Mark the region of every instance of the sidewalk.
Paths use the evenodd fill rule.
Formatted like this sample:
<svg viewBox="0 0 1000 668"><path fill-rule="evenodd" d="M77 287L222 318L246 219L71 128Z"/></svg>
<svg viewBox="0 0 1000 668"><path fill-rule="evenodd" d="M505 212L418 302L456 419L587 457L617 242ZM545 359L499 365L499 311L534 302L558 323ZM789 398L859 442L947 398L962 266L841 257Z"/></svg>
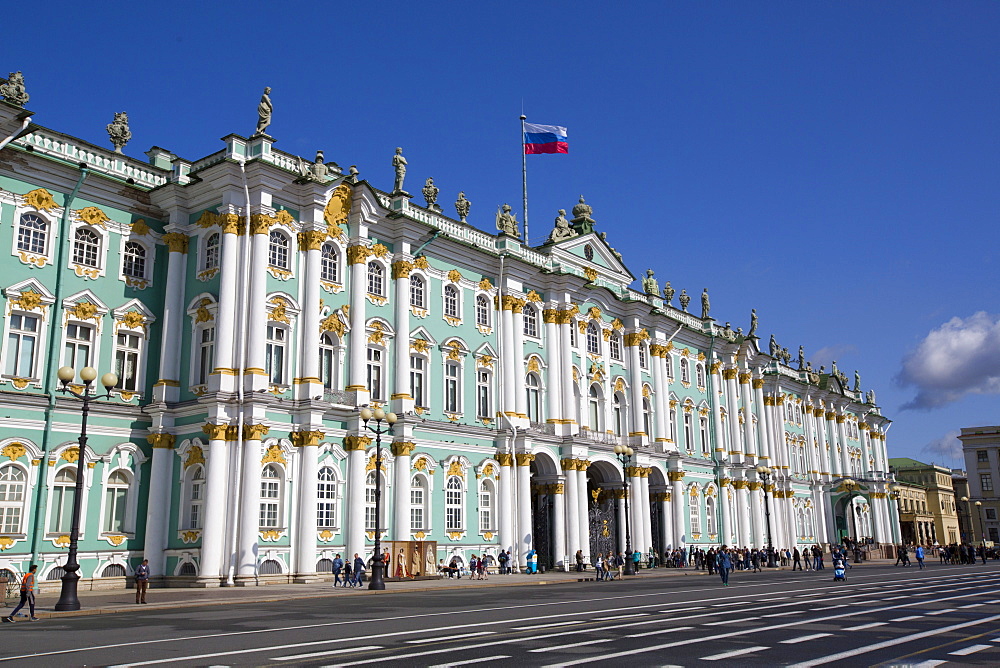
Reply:
<svg viewBox="0 0 1000 668"><path fill-rule="evenodd" d="M146 605L135 605L135 589L124 589L79 592L82 610L70 612L55 612L52 608L59 596L47 593L36 608L36 616L42 619L56 619L71 616L113 614L143 610L183 608L193 606L278 602L300 599L326 598L454 589L566 584L594 580L595 574L592 568L583 573L552 571L542 574L491 575L488 580L473 580L466 576L459 579L450 579L386 582L386 589L381 591L368 590L367 582L363 588L332 588L332 580L306 584L280 584L252 587L226 587L207 589L185 588L161 588L149 590ZM643 569L629 579L639 579L696 576L705 576L708 572L691 567L682 569L668 568ZM877 559L864 563L873 565L891 564L892 560ZM764 570L790 570L789 566Z"/></svg>

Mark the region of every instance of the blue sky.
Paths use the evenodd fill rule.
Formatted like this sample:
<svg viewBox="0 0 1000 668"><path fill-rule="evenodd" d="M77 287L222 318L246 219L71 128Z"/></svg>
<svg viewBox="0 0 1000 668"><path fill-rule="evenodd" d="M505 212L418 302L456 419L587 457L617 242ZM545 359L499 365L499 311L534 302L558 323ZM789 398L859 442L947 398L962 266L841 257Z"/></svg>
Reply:
<svg viewBox="0 0 1000 668"><path fill-rule="evenodd" d="M665 2L623 3L571 2L373 3L138 3L114 8L58 2L8 7L1 68L24 71L36 122L108 146L104 127L117 111L128 111L134 138L124 151L134 157L156 144L192 160L216 151L227 133L251 134L261 89L271 85L275 113L269 132L282 150L311 157L316 149L385 190L392 186L391 155L401 145L408 160L407 189L416 194L427 176L434 177L447 211L461 189L473 203L470 223L490 230L496 208L506 201L521 209L519 118L569 127L569 155L528 156L531 238L536 243L548 233L557 209L571 207L582 193L595 210L594 218L637 276L652 267L658 279L696 295L707 286L716 318L747 328L750 308L757 308L764 342L771 333L791 351L802 345L816 366L835 360L850 375L859 368L865 389L875 389L884 413L896 422L889 433L890 454L952 464L958 428L1000 422L1000 316L997 257L1000 205L1000 4L993 2Z"/></svg>

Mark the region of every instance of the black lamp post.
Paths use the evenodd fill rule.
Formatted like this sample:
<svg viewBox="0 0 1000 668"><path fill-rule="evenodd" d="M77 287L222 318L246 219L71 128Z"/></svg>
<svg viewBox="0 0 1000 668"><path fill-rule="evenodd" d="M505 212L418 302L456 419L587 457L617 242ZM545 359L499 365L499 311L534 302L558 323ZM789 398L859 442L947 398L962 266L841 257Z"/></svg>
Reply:
<svg viewBox="0 0 1000 668"><path fill-rule="evenodd" d="M985 544L985 533L983 521L982 510L982 502L977 500L974 505L977 507L977 514L979 515L980 531L980 540L984 546Z"/></svg>
<svg viewBox="0 0 1000 668"><path fill-rule="evenodd" d="M375 474L375 521L374 554L372 565L372 575L368 589L373 590L385 590L383 554L381 548L380 534L381 504L381 435L390 432L393 424L398 420L394 412L386 413L382 408L370 409L364 406L360 412L360 416L366 428L376 435ZM373 428L368 422L373 419L376 424ZM383 428L383 421L389 425Z"/></svg>
<svg viewBox="0 0 1000 668"><path fill-rule="evenodd" d="M635 575L635 565L632 552L630 528L629 501L629 477L627 469L631 466L631 462L634 452L631 447L619 444L614 446L614 453L622 465L623 469L625 513L625 525L626 541L625 550L626 554L625 563L623 569L623 574L628 575Z"/></svg>
<svg viewBox="0 0 1000 668"><path fill-rule="evenodd" d="M84 384L84 391L80 394L68 386L75 379L76 371L72 368L67 366L59 368L57 375L62 384L58 391L74 396L83 402L81 429L79 440L78 465L75 486L75 491L69 549L62 579L60 598L53 608L57 611L73 611L80 610L81 606L77 593L79 580L78 543L82 505L83 484L85 473L85 450L87 442L87 425L90 403L98 399L111 397L110 392L118 383L118 376L113 373L106 373L101 378L101 383L107 392L102 395L90 395L89 391L93 382L97 377L97 371L92 367L84 367L80 372L80 378Z"/></svg>
<svg viewBox="0 0 1000 668"><path fill-rule="evenodd" d="M971 539L973 543L975 539L974 530L974 526L972 518L971 509L971 504L968 496L962 496L960 500L966 505L966 512L968 520L968 534L971 534ZM963 536L963 542L965 542L965 538Z"/></svg>
<svg viewBox="0 0 1000 668"><path fill-rule="evenodd" d="M757 472L763 479L764 485L765 515L765 522L767 534L767 568L776 568L777 566L773 547L770 520L768 488L768 481L774 470L769 467L760 465L755 468Z"/></svg>

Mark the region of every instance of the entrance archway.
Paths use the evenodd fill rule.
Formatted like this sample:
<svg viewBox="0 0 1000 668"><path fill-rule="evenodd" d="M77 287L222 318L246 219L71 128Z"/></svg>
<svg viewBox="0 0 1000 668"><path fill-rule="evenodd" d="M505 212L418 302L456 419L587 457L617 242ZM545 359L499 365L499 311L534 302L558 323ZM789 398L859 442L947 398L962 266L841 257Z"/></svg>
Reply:
<svg viewBox="0 0 1000 668"><path fill-rule="evenodd" d="M537 452L530 466L531 486L531 505L533 548L536 552L538 568L548 570L554 568L565 555L556 555L554 535L556 522L563 521L555 516L555 501L554 497L559 479L559 470L556 462L546 452Z"/></svg>
<svg viewBox="0 0 1000 668"><path fill-rule="evenodd" d="M589 511L588 515L591 559L594 559L596 555L623 552L625 547L623 538L624 528L619 525L619 503L623 504L624 490L622 475L615 466L607 462L598 461L592 463L587 472L588 502Z"/></svg>

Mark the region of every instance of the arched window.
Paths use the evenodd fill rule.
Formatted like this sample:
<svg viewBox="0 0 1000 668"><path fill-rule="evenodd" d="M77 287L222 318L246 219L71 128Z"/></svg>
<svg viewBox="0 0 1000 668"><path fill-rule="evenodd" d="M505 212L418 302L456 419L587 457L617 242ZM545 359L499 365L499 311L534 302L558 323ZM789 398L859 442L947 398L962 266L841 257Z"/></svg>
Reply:
<svg viewBox="0 0 1000 668"><path fill-rule="evenodd" d="M21 524L23 503L25 495L26 481L25 474L21 468L12 464L8 464L0 467L0 533L17 534L21 533Z"/></svg>
<svg viewBox="0 0 1000 668"><path fill-rule="evenodd" d="M531 305L525 305L523 309L523 335L531 337L538 337L538 318L536 309Z"/></svg>
<svg viewBox="0 0 1000 668"><path fill-rule="evenodd" d="M317 527L321 529L332 529L337 527L337 514L336 510L337 488L336 476L332 467L324 466L318 471L317 488Z"/></svg>
<svg viewBox="0 0 1000 668"><path fill-rule="evenodd" d="M706 519L707 533L715 535L717 532L715 506L715 499L707 495L706 500Z"/></svg>
<svg viewBox="0 0 1000 668"><path fill-rule="evenodd" d="M495 530L495 523L494 503L495 495L493 481L488 479L484 479L480 488L479 497L479 531L482 533L487 532L491 532Z"/></svg>
<svg viewBox="0 0 1000 668"><path fill-rule="evenodd" d="M613 396L613 422L614 434L617 436L621 436L623 432L623 417L622 402L620 394L616 393Z"/></svg>
<svg viewBox="0 0 1000 668"><path fill-rule="evenodd" d="M368 263L368 293L380 297L384 297L384 270L381 264L373 261Z"/></svg>
<svg viewBox="0 0 1000 668"><path fill-rule="evenodd" d="M336 246L331 242L327 242L322 245L321 250L321 280L337 284L340 280L339 273L340 269L339 260L339 256Z"/></svg>
<svg viewBox="0 0 1000 668"><path fill-rule="evenodd" d="M422 276L415 275L410 278L410 306L415 308L426 309L426 284Z"/></svg>
<svg viewBox="0 0 1000 668"><path fill-rule="evenodd" d="M481 294L476 297L476 324L483 327L490 327L490 316L491 308L489 300L487 296Z"/></svg>
<svg viewBox="0 0 1000 668"><path fill-rule="evenodd" d="M612 332L609 339L610 356L614 360L622 360L621 340L620 335L616 332Z"/></svg>
<svg viewBox="0 0 1000 668"><path fill-rule="evenodd" d="M135 278L145 278L146 274L146 249L140 244L136 242L127 242L124 247L122 271L123 275Z"/></svg>
<svg viewBox="0 0 1000 668"><path fill-rule="evenodd" d="M692 534L701 534L701 523L700 510L697 496L692 495L690 497L690 510L689 514L690 518L690 529Z"/></svg>
<svg viewBox="0 0 1000 668"><path fill-rule="evenodd" d="M184 524L184 528L189 529L201 529L203 518L204 486L205 486L204 467L201 465L196 465L193 469L190 477L188 499L188 508L186 520Z"/></svg>
<svg viewBox="0 0 1000 668"><path fill-rule="evenodd" d="M73 263L90 267L99 267L98 259L100 252L100 238L98 234L91 230L86 228L78 228L75 234L74 239L72 258Z"/></svg>
<svg viewBox="0 0 1000 668"><path fill-rule="evenodd" d="M595 383L590 387L588 400L590 423L590 427L591 431L598 432L600 431L602 409L601 402L602 396L599 388Z"/></svg>
<svg viewBox="0 0 1000 668"><path fill-rule="evenodd" d="M289 261L289 238L281 232L273 229L269 234L269 264L273 267L284 270L288 270L290 266Z"/></svg>
<svg viewBox="0 0 1000 668"><path fill-rule="evenodd" d="M686 358L681 358L680 363L680 377L681 382L686 383L690 383L690 372L689 363Z"/></svg>
<svg viewBox="0 0 1000 668"><path fill-rule="evenodd" d="M696 363L696 379L698 387L705 387L706 382L705 375L705 371L704 366L700 363Z"/></svg>
<svg viewBox="0 0 1000 668"><path fill-rule="evenodd" d="M538 376L534 373L529 373L526 377L527 409L530 422L541 422L540 401L540 381Z"/></svg>
<svg viewBox="0 0 1000 668"><path fill-rule="evenodd" d="M446 497L445 501L446 515L446 531L460 531L463 527L462 499L463 487L461 478L457 476L449 476L446 486Z"/></svg>
<svg viewBox="0 0 1000 668"><path fill-rule="evenodd" d="M73 509L74 489L76 480L76 474L72 467L67 466L61 469L56 473L52 490L51 513L50 517L49 532L70 532Z"/></svg>
<svg viewBox="0 0 1000 668"><path fill-rule="evenodd" d="M424 531L429 528L426 523L427 515L427 503L428 499L426 478L420 474L412 478L410 490L410 517L411 531L414 532Z"/></svg>
<svg viewBox="0 0 1000 668"><path fill-rule="evenodd" d="M459 304L459 291L454 285L446 285L444 289L444 315L448 317L456 318L460 317Z"/></svg>
<svg viewBox="0 0 1000 668"><path fill-rule="evenodd" d="M639 364L641 368L648 368L648 349L646 343L640 343L638 347L639 357Z"/></svg>
<svg viewBox="0 0 1000 668"><path fill-rule="evenodd" d="M327 389L336 389L338 382L338 366L337 343L334 333L326 332L320 337L320 370L322 385Z"/></svg>
<svg viewBox="0 0 1000 668"><path fill-rule="evenodd" d="M204 261L203 268L208 269L218 268L220 263L221 237L220 233L212 233L206 238L205 245Z"/></svg>
<svg viewBox="0 0 1000 668"><path fill-rule="evenodd" d="M595 323L591 322L587 325L586 334L586 346L588 354L600 355L600 338L599 329Z"/></svg>
<svg viewBox="0 0 1000 668"><path fill-rule="evenodd" d="M103 570L101 574L101 578L118 577L126 577L127 573L125 567L120 564L108 564Z"/></svg>
<svg viewBox="0 0 1000 668"><path fill-rule="evenodd" d="M125 532L126 526L127 503L130 481L128 474L122 470L116 470L109 476L105 485L105 502L103 528L103 532L120 533Z"/></svg>
<svg viewBox="0 0 1000 668"><path fill-rule="evenodd" d="M281 528L281 522L282 477L276 466L268 463L261 472L260 503L260 512L259 525L261 529Z"/></svg>
<svg viewBox="0 0 1000 668"><path fill-rule="evenodd" d="M48 223L38 215L28 213L21 215L17 236L17 250L41 255L46 253L48 230Z"/></svg>

